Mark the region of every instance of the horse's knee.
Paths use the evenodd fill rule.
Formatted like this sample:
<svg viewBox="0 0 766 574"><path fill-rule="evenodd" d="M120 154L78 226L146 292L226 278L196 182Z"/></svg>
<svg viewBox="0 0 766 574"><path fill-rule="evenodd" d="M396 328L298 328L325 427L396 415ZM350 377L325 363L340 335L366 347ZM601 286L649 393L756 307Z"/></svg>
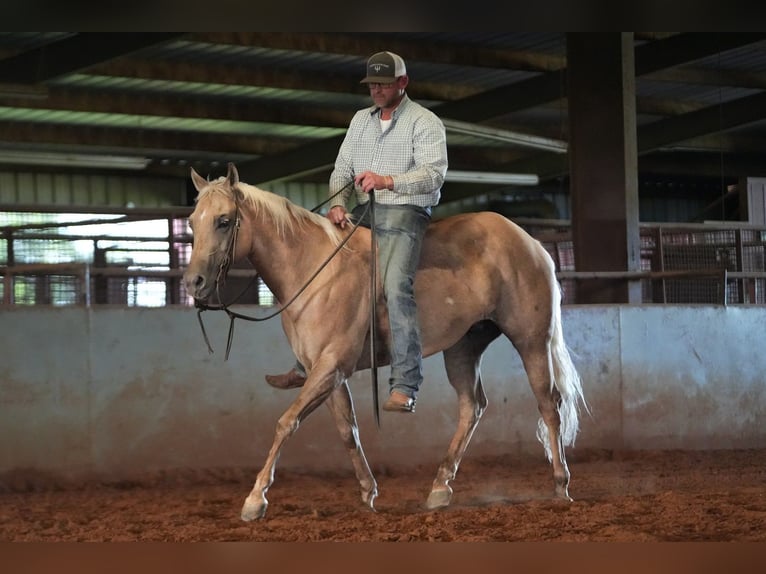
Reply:
<svg viewBox="0 0 766 574"><path fill-rule="evenodd" d="M284 416L278 419L276 427L276 438L283 439L289 438L293 434L295 433L299 426L299 422L297 418L292 417L288 418Z"/></svg>

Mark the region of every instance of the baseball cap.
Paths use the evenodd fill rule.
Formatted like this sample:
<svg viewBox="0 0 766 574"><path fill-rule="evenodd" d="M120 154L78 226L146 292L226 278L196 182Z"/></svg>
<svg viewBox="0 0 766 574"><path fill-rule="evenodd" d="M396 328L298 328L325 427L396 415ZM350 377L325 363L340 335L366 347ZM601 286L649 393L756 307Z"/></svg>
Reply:
<svg viewBox="0 0 766 574"><path fill-rule="evenodd" d="M406 75L406 68L404 60L397 54L387 51L383 51L375 54L370 57L367 62L367 76L359 83L389 83L394 81L397 77Z"/></svg>

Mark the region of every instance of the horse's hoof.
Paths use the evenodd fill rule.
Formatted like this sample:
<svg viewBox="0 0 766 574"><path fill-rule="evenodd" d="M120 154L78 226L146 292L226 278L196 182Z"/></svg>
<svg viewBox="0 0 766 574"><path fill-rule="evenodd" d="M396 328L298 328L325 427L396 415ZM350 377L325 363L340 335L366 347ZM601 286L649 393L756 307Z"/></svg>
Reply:
<svg viewBox="0 0 766 574"><path fill-rule="evenodd" d="M565 486L562 487L558 485L555 489L555 494L557 498L564 500L568 502L572 502L573 500L568 493L568 488Z"/></svg>
<svg viewBox="0 0 766 574"><path fill-rule="evenodd" d="M370 511L377 512L374 506L374 502L378 494L376 488L374 490L368 493L362 493L362 500Z"/></svg>
<svg viewBox="0 0 766 574"><path fill-rule="evenodd" d="M449 506L453 490L449 486L445 489L435 489L431 491L425 505L428 510L433 510Z"/></svg>
<svg viewBox="0 0 766 574"><path fill-rule="evenodd" d="M248 522L262 518L265 516L268 505L268 503L264 497L262 500L253 500L248 496L243 506L241 512L241 520Z"/></svg>

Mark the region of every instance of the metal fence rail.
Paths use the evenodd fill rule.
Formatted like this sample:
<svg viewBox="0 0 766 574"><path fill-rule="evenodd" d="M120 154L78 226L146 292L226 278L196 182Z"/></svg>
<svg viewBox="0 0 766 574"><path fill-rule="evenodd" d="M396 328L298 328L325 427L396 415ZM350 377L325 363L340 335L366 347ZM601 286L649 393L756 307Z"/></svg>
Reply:
<svg viewBox="0 0 766 574"><path fill-rule="evenodd" d="M84 214L79 221L40 221L40 213L31 221L23 220L2 226L0 241L0 299L3 305L110 305L139 306L191 305L194 301L186 294L181 278L191 252L191 235L186 218L175 212L162 216L155 212L144 214L134 213L115 219L100 219L97 214ZM641 245L641 270L635 271L583 272L575 268L574 249L569 222L559 220L513 219L540 241L553 257L566 304L577 303L577 283L585 279L623 279L640 282L643 303L766 304L766 229L744 224L644 224L640 225ZM246 289L253 281L254 271L245 263L232 269L222 296L229 301L246 290L239 303L273 305L273 296L260 281Z"/></svg>

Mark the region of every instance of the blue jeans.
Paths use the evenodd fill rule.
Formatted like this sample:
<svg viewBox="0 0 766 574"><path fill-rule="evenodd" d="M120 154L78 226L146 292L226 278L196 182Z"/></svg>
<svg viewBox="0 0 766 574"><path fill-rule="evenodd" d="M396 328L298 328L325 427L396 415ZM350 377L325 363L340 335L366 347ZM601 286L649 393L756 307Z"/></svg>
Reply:
<svg viewBox="0 0 766 574"><path fill-rule="evenodd" d="M392 389L414 398L423 380L421 342L414 291L415 274L418 266L423 238L430 220L430 209L412 205L391 205L375 203L375 229L382 284L386 300L391 330L391 374L389 382ZM365 215L360 225L370 227L368 205L358 205L352 211L352 218L357 219Z"/></svg>

